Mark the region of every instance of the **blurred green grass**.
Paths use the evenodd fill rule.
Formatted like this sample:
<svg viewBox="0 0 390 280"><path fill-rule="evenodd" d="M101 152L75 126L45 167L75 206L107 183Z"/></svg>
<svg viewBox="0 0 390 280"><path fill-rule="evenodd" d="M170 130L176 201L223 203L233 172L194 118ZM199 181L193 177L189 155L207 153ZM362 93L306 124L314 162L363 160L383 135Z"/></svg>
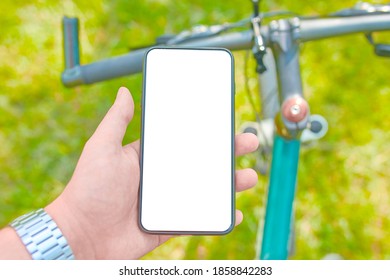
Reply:
<svg viewBox="0 0 390 280"><path fill-rule="evenodd" d="M0 226L6 225L11 219L30 210L46 205L60 193L69 180L83 146L113 101L118 87L125 85L131 89L136 103L135 118L129 127L124 143L139 138L141 75L126 77L89 86L67 89L60 84L60 74L63 67L62 54L61 19L63 15L80 17L82 64L114 55L123 54L131 47L153 43L155 37L164 33L176 33L197 24L212 24L239 20L252 14L250 1L210 1L204 0L182 1L163 0L71 1L38 0L34 1L4 0L0 3L1 14L0 23ZM390 121L388 116L390 104L390 87L388 81L390 60L374 56L372 49L361 35L314 42L302 46L301 64L305 93L313 112L326 116L330 126L328 134L317 144L303 149L299 170L296 209L297 220L296 225L297 238L296 259L319 259L328 253L335 252L348 259L390 259L390 245L388 241L390 230ZM237 205L244 213L244 222L229 235L220 237L182 237L174 239L147 255L144 259L252 259L256 257L256 234L264 209L266 178L261 178L255 189L237 195ZM311 15L324 14L354 5L354 1L267 1L261 3L264 10L287 9L298 13ZM255 119L244 91L244 52L236 52L236 102L237 128L242 122ZM253 166L254 155L238 159L238 168ZM252 60L250 64L251 82L256 80ZM386 33L381 39L390 42L390 37Z"/></svg>

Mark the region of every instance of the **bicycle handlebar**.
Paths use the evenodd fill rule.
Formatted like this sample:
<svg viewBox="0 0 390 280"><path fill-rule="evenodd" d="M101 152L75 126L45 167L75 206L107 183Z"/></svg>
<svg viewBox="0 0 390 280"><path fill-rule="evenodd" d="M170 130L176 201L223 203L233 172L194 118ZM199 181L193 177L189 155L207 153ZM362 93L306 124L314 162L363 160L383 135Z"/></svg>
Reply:
<svg viewBox="0 0 390 280"><path fill-rule="evenodd" d="M65 86L69 86L70 87L82 84L90 84L118 77L140 73L142 70L142 66L144 55L149 48L143 48L124 55L114 57L85 65L80 65L64 71L62 75L62 80ZM235 50L249 49L251 45L252 31L246 31L244 32L227 34L222 36L214 37L195 41L188 43L180 44L180 46L203 47L222 47Z"/></svg>
<svg viewBox="0 0 390 280"><path fill-rule="evenodd" d="M369 15L357 16L342 18L308 19L301 22L299 39L300 38L302 42L310 41L332 37L355 33L368 33L376 31L381 31L390 30L390 14L378 14L374 15Z"/></svg>
<svg viewBox="0 0 390 280"><path fill-rule="evenodd" d="M293 28L294 39L304 42L355 33L366 33L378 31L390 30L390 14L381 14L345 17L310 19L291 18L277 21L272 21L268 26L262 26L260 31L266 46L270 45L272 31L283 32L285 27L289 28L289 33ZM83 84L90 84L123 76L139 73L142 71L143 57L148 48L143 48L127 54L84 65L77 65L71 68L66 69L62 74L62 81L65 86L71 87ZM253 45L253 33L251 29L246 31L224 34L183 43L175 46L192 47L220 47L227 48L231 50L239 50L250 49ZM64 45L67 45L66 38L64 36ZM285 24L278 25L282 22L289 22Z"/></svg>

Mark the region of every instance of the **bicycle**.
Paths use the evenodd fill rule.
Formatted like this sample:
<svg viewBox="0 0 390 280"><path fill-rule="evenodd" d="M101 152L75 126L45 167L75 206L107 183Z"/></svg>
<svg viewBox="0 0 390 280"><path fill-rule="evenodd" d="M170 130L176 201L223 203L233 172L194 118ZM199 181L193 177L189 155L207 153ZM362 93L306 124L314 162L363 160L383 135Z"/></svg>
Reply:
<svg viewBox="0 0 390 280"><path fill-rule="evenodd" d="M310 18L294 17L271 21L269 25L262 25L263 19L272 16L278 16L282 14L260 14L258 10L259 2L254 0L254 15L250 18L236 23L206 27L198 27L191 31L185 31L175 36L163 36L158 39L158 44L200 47L224 47L233 50L251 49L257 62L257 70L260 76L261 96L263 117L257 116L257 123L249 123L244 130L257 133L264 148L259 153L267 160L272 146L272 161L266 213L260 259L286 259L289 254L289 244L293 244L291 236L291 230L299 154L301 142L320 138L325 135L327 128L327 121L321 116L311 116L308 104L303 97L302 82L299 63L299 43L353 33L364 33L371 44L373 44L377 55L390 57L390 46L385 44L376 44L371 32L390 30L390 6L363 4L331 14L329 18ZM134 51L126 55L80 66L78 44L78 24L76 19L64 18L64 33L66 69L61 77L65 86L75 86L81 84L89 84L117 77L141 72L143 56L147 48ZM251 30L224 34L231 29L245 26L251 24ZM266 164L262 163L261 168L266 170Z"/></svg>

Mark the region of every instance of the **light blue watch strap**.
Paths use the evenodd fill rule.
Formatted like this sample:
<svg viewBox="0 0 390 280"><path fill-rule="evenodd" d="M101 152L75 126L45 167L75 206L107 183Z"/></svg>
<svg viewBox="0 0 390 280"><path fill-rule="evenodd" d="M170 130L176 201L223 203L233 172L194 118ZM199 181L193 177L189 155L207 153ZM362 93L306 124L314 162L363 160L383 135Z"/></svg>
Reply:
<svg viewBox="0 0 390 280"><path fill-rule="evenodd" d="M61 231L51 217L42 209L37 210L17 218L10 224L15 230L31 255L33 260L73 260L74 256L72 251Z"/></svg>

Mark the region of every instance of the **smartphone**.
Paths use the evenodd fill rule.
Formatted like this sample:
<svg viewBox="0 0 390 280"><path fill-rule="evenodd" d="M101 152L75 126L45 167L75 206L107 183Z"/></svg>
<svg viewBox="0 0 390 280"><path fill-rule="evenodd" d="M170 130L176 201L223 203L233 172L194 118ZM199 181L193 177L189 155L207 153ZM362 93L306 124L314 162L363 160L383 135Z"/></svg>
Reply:
<svg viewBox="0 0 390 280"><path fill-rule="evenodd" d="M139 223L141 228L148 233L165 234L226 234L233 229L235 220L234 135L234 63L232 54L227 49L193 48L157 48L149 49L144 57L140 168L141 172L140 184Z"/></svg>

